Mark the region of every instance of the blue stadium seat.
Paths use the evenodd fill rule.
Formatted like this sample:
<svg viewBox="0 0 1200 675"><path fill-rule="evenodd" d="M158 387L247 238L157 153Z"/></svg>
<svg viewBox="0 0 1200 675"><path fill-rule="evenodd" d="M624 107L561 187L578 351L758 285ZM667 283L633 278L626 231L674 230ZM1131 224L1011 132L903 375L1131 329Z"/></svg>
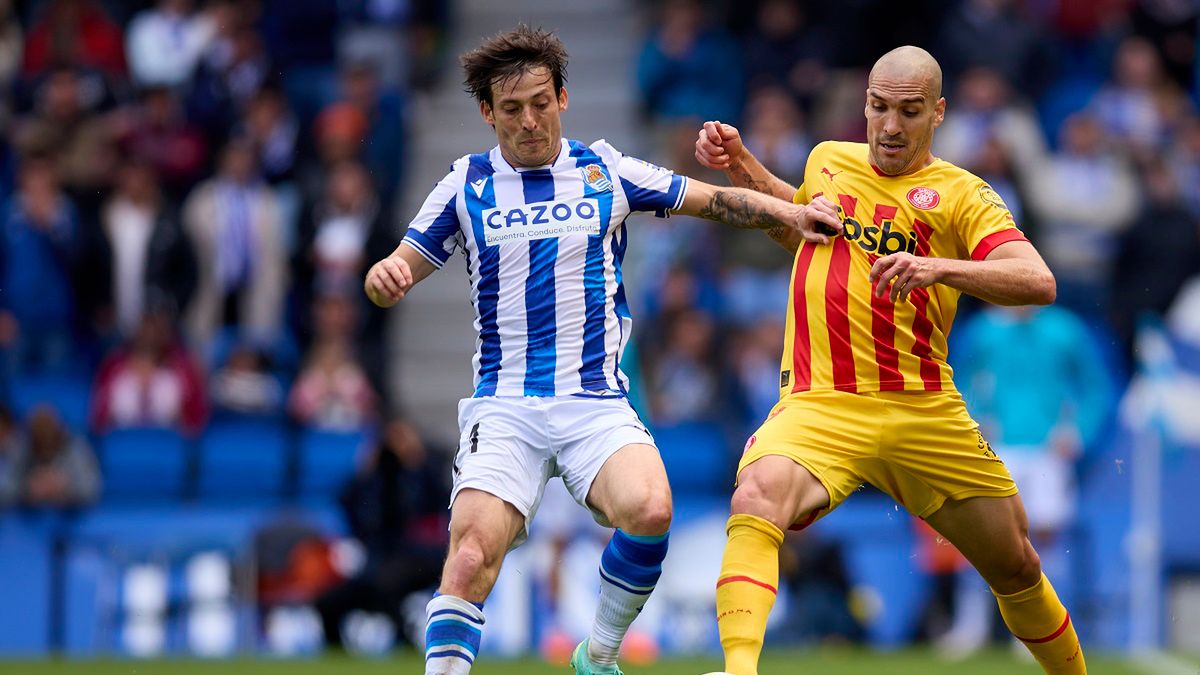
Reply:
<svg viewBox="0 0 1200 675"><path fill-rule="evenodd" d="M301 497L318 497L335 495L354 473L360 450L368 439L367 434L360 432L337 432L309 429L302 433L299 446L299 480L298 491Z"/></svg>
<svg viewBox="0 0 1200 675"><path fill-rule="evenodd" d="M52 553L49 534L42 528L32 527L13 517L7 517L0 521L0 596L4 603L4 610L0 612L0 653L7 657L45 655L50 649L50 625Z"/></svg>
<svg viewBox="0 0 1200 675"><path fill-rule="evenodd" d="M202 499L226 499L231 498L255 501L273 501L281 498L287 475L288 451L288 432L283 423L263 420L212 422L200 441L198 495Z"/></svg>
<svg viewBox="0 0 1200 675"><path fill-rule="evenodd" d="M171 429L147 428L113 430L99 439L99 451L104 483L104 499L110 501L156 499L178 499L183 496L188 470L188 443L181 435Z"/></svg>
<svg viewBox="0 0 1200 675"><path fill-rule="evenodd" d="M42 403L52 404L58 411L64 423L73 430L81 432L86 431L89 411L91 383L87 378L65 375L31 375L15 378L11 384L11 402L14 413L18 418L25 418L34 407Z"/></svg>

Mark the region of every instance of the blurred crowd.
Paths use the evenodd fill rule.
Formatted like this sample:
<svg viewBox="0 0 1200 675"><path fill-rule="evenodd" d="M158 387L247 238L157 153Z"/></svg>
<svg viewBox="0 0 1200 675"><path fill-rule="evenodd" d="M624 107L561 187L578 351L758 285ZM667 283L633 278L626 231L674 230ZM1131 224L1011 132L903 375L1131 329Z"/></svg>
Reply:
<svg viewBox="0 0 1200 675"><path fill-rule="evenodd" d="M129 427L166 427L195 438L211 420L225 417L283 419L306 427L345 430L376 424L394 410L388 391L383 315L361 293L361 279L369 263L391 251L400 238L393 214L406 160L405 104L414 91L431 86L441 59L448 9L437 0L44 0L29 2L0 0L0 391L5 439L0 456L0 502L85 504L98 495L98 474L86 438ZM85 415L56 409L56 393L73 388L90 391ZM50 388L32 406L28 391L47 381L65 384ZM58 467L59 479L39 479L35 466Z"/></svg>

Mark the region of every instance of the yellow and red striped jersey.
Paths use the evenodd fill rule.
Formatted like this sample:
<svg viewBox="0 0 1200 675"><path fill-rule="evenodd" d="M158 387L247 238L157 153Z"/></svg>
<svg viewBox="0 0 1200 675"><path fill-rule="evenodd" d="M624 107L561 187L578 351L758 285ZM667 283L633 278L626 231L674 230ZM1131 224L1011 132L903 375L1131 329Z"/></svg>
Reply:
<svg viewBox="0 0 1200 675"><path fill-rule="evenodd" d="M866 143L826 142L815 147L807 161L804 180L793 200L801 204L823 195L837 206L845 231L828 245L804 244L797 252L793 268L780 381L781 397L793 392L834 389L848 392L953 390L952 371L947 362L947 338L955 313L960 291L942 284L915 290L903 303L874 297L868 273L878 257L903 251L921 256L982 260L997 246L1015 240L1026 240L1003 201L988 184L971 173L940 159L914 173L894 177L880 174L870 162Z"/></svg>

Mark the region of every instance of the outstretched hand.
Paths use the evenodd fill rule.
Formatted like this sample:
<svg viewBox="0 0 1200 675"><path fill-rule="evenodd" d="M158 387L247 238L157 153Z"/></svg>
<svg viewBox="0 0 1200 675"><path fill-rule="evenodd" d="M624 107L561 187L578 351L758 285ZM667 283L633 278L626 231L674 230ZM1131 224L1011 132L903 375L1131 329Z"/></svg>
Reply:
<svg viewBox="0 0 1200 675"><path fill-rule="evenodd" d="M402 299L415 283L412 271L408 263L399 255L394 253L374 264L367 273L364 285L365 290L370 300L378 306L386 308L394 305Z"/></svg>
<svg viewBox="0 0 1200 675"><path fill-rule="evenodd" d="M743 155L744 147L738 129L732 125L724 124L719 121L706 121L699 132L695 147L695 157L700 164L710 169L721 170L727 169Z"/></svg>

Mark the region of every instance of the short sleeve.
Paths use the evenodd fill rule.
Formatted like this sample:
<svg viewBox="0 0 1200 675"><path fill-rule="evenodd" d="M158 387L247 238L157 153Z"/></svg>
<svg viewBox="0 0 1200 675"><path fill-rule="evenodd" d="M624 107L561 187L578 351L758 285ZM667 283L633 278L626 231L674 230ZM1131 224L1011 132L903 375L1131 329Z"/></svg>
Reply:
<svg viewBox="0 0 1200 675"><path fill-rule="evenodd" d="M1011 213L1001 197L992 187L982 180L976 179L968 183L962 197L955 223L961 243L973 260L983 260L996 248L1002 244L1014 241L1029 241L1017 226Z"/></svg>
<svg viewBox="0 0 1200 675"><path fill-rule="evenodd" d="M807 204L810 200L807 194L806 188L803 182L797 189L792 198L792 202L798 205L803 204Z"/></svg>
<svg viewBox="0 0 1200 675"><path fill-rule="evenodd" d="M458 185L464 178L457 162L455 168L439 182L428 196L415 218L411 222L402 242L413 248L437 268L441 268L453 253L457 245L460 228L457 210Z"/></svg>
<svg viewBox="0 0 1200 675"><path fill-rule="evenodd" d="M659 217L668 217L670 211L678 210L682 206L688 185L688 178L674 173L669 169L655 165L640 159L624 155L609 146L610 151L616 155L616 174L628 201L631 212L652 212Z"/></svg>

